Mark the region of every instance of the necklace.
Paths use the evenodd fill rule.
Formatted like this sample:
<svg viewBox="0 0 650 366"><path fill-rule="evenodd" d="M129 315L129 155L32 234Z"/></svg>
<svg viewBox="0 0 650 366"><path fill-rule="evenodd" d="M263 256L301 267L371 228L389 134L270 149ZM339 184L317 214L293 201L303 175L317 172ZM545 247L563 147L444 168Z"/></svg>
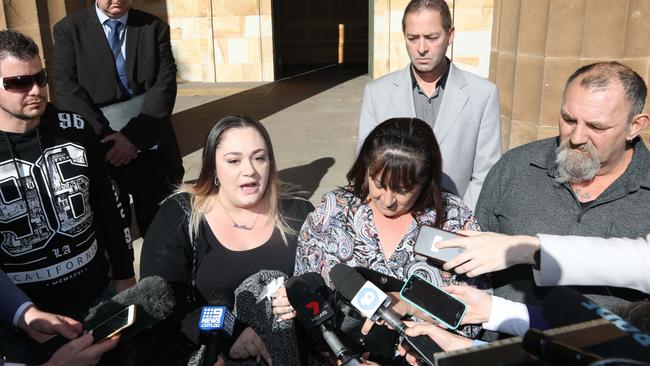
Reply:
<svg viewBox="0 0 650 366"><path fill-rule="evenodd" d="M224 211L231 221L233 225L234 228L241 230L250 231L253 229L258 217L259 217L259 213L256 214L254 219L250 226L248 226L244 224L238 224L228 212L226 208L222 205L218 199L216 199L217 203L222 207Z"/></svg>

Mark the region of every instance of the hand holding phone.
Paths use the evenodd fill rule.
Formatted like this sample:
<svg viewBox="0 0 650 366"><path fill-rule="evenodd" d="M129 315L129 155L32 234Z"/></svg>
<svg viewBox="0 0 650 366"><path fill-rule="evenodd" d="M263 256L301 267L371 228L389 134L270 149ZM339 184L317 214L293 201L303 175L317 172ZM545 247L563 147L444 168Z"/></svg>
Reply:
<svg viewBox="0 0 650 366"><path fill-rule="evenodd" d="M463 248L448 248L440 249L436 247L436 243L445 240L449 240L461 237L460 235L450 232L442 230L429 226L425 225L421 226L417 236L414 248L415 253L426 257L441 265L452 259L463 252Z"/></svg>
<svg viewBox="0 0 650 366"><path fill-rule="evenodd" d="M400 292L401 298L435 319L446 326L451 329L455 329L460 325L466 311L466 305L461 300L430 283L418 275L411 275Z"/></svg>
<svg viewBox="0 0 650 366"><path fill-rule="evenodd" d="M99 343L116 335L126 328L130 326L135 322L136 310L136 305L130 305L89 331L92 335L95 343Z"/></svg>

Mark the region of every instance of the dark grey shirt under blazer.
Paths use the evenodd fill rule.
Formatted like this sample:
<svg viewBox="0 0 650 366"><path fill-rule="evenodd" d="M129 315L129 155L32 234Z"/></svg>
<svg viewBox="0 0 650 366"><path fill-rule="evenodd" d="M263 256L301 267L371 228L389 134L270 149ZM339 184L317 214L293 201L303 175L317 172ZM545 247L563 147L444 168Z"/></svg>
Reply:
<svg viewBox="0 0 650 366"><path fill-rule="evenodd" d="M487 175L477 206L476 215L482 230L511 234L522 234L527 235L546 234L633 238L644 237L650 233L650 153L639 137L634 142L634 154L632 160L624 173L587 207L582 207L568 184L560 184L555 181L557 137L525 144L506 153ZM507 270L494 273L493 282L496 295L515 301L530 303L539 303L550 289L535 287L530 266L516 266ZM635 300L648 296L637 291L603 287L576 287L583 293L606 307L626 302L620 299Z"/></svg>
<svg viewBox="0 0 650 366"><path fill-rule="evenodd" d="M436 88L431 96L428 96L420 86L417 81L414 74L412 64L410 70L413 92L413 98L416 117L424 121L433 128L439 112L442 101L451 62L448 59L447 67L436 84Z"/></svg>

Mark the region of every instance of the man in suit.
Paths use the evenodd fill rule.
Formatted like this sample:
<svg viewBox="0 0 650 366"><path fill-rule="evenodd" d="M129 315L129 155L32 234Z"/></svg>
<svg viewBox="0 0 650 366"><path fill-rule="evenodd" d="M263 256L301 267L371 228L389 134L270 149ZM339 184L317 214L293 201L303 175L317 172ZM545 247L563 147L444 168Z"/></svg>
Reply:
<svg viewBox="0 0 650 366"><path fill-rule="evenodd" d="M500 129L500 118L496 85L473 74L457 69L445 55L448 47L455 36L449 9L444 0L412 0L406 7L402 21L402 27L411 64L405 68L387 75L368 84L365 88L358 132L358 148L373 127L392 117L416 117L425 121L433 128L443 157L443 188L461 197L470 208L474 209L485 177L492 166L501 156Z"/></svg>
<svg viewBox="0 0 650 366"><path fill-rule="evenodd" d="M68 16L54 26L55 43L53 69L54 88L57 104L80 114L92 125L107 150L105 158L109 165L109 170L120 191L120 198L130 222L130 194L133 199L138 227L143 237L157 209L158 205L181 181L184 171L176 137L170 119L176 96L176 67L171 50L169 26L160 19L150 14L131 8L131 0L97 0L93 6L85 10ZM136 112L121 129L114 128L100 108L125 101L136 104Z"/></svg>

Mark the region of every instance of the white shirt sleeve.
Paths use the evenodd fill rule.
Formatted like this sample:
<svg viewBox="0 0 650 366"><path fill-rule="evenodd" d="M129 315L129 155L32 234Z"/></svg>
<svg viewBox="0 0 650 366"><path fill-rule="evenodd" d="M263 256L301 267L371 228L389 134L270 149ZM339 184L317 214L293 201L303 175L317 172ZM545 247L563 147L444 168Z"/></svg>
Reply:
<svg viewBox="0 0 650 366"><path fill-rule="evenodd" d="M529 315L527 306L524 304L511 301L496 296L492 296L492 305L489 320L482 324L483 328L494 331L497 331L514 335L523 335L529 328Z"/></svg>

